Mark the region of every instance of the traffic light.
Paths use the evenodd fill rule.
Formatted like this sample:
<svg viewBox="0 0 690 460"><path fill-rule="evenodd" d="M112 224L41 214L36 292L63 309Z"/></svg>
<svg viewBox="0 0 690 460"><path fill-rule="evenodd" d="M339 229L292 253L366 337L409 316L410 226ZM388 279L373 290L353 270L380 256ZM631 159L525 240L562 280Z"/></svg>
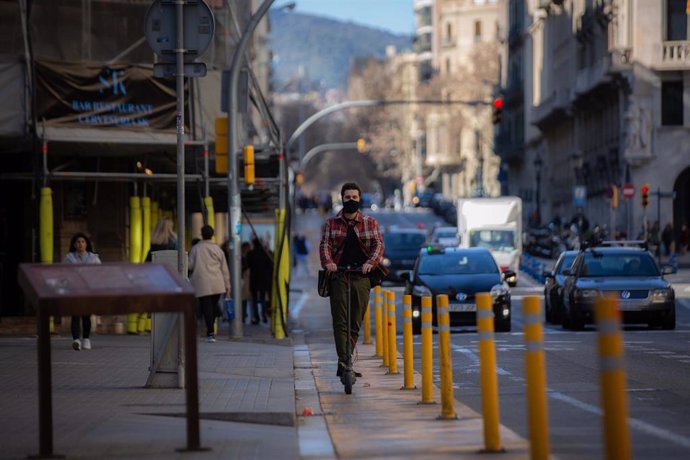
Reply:
<svg viewBox="0 0 690 460"><path fill-rule="evenodd" d="M245 145L243 149L244 169L244 179L245 185L249 186L253 186L255 182L255 174L254 151L254 145Z"/></svg>
<svg viewBox="0 0 690 460"><path fill-rule="evenodd" d="M641 203L643 207L647 207L649 202L649 185L645 183L645 184L642 185L641 190Z"/></svg>
<svg viewBox="0 0 690 460"><path fill-rule="evenodd" d="M618 209L619 195L618 187L615 185L611 185L611 208L614 209Z"/></svg>
<svg viewBox="0 0 690 460"><path fill-rule="evenodd" d="M492 106L493 109L492 114L492 121L494 125L500 124L502 119L502 115L503 107L504 102L502 97L498 97L493 100Z"/></svg>
<svg viewBox="0 0 690 460"><path fill-rule="evenodd" d="M360 153L364 153L366 150L366 143L365 139L361 138L359 138L356 142L356 147L358 152Z"/></svg>
<svg viewBox="0 0 690 460"><path fill-rule="evenodd" d="M227 117L219 117L215 119L215 133L216 137L215 152L215 170L217 174L227 174L228 170L228 144L227 121Z"/></svg>

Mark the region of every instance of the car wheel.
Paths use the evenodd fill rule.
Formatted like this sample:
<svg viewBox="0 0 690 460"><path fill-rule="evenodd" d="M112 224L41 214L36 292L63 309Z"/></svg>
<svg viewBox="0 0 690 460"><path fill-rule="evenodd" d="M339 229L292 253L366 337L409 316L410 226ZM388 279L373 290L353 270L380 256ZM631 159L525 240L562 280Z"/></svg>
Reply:
<svg viewBox="0 0 690 460"><path fill-rule="evenodd" d="M568 315L569 317L569 324L571 329L576 331L580 331L584 329L585 323L584 316L581 311L573 311L572 308Z"/></svg>
<svg viewBox="0 0 690 460"><path fill-rule="evenodd" d="M551 308L549 300L549 296L545 290L544 295L544 303L545 317L545 321L548 323L552 323L553 321Z"/></svg>
<svg viewBox="0 0 690 460"><path fill-rule="evenodd" d="M496 332L510 332L511 330L511 317L504 319L495 322L495 328Z"/></svg>
<svg viewBox="0 0 690 460"><path fill-rule="evenodd" d="M676 319L675 306L673 306L671 310L665 315L662 321L662 328L665 330L674 330L676 326Z"/></svg>

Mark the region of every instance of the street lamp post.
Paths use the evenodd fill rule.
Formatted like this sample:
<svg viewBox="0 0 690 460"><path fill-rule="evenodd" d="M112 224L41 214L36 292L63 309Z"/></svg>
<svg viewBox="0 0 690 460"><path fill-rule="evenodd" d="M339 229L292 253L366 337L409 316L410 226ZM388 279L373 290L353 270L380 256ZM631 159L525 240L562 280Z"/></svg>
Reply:
<svg viewBox="0 0 690 460"><path fill-rule="evenodd" d="M229 232L231 268L231 285L233 294L237 300L241 292L241 256L240 243L241 221L241 199L238 176L238 166L237 117L238 104L237 97L239 77L239 73L243 60L244 54L250 38L259 23L275 0L264 0L256 12L251 17L244 30L236 47L229 70L230 78L228 97L228 123L227 127L229 164L228 171L228 223L227 227ZM231 326L231 336L240 338L243 334L242 319L241 315L237 315ZM290 7L295 7L291 2Z"/></svg>
<svg viewBox="0 0 690 460"><path fill-rule="evenodd" d="M536 217L535 222L537 225L541 224L541 198L540 193L541 173L541 169L543 165L543 162L540 155L537 155L534 161L534 165L536 173Z"/></svg>

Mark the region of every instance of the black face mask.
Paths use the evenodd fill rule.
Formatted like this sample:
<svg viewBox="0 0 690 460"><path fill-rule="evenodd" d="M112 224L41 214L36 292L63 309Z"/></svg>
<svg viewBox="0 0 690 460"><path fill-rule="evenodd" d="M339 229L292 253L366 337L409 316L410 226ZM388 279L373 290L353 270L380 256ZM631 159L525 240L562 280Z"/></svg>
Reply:
<svg viewBox="0 0 690 460"><path fill-rule="evenodd" d="M360 204L360 202L353 200L348 200L344 202L343 203L343 208L345 212L349 214L354 213L359 210Z"/></svg>

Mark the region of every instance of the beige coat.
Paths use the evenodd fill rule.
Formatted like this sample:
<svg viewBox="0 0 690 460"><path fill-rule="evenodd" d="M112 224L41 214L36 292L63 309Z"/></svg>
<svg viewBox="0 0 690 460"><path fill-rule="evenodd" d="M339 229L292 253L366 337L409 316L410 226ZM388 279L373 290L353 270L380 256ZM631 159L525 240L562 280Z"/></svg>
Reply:
<svg viewBox="0 0 690 460"><path fill-rule="evenodd" d="M202 240L192 247L189 256L189 269L192 273L190 279L191 283L195 290L196 297L202 297L211 295L224 293L230 289L230 283L228 265L222 249L211 240Z"/></svg>

